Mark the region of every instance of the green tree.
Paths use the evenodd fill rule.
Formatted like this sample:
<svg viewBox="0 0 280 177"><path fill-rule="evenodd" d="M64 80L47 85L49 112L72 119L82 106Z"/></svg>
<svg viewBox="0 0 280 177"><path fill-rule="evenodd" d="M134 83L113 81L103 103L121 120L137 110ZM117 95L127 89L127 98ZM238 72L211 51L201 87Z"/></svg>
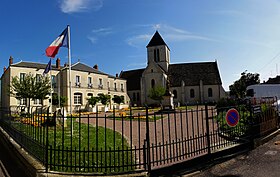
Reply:
<svg viewBox="0 0 280 177"><path fill-rule="evenodd" d="M98 93L98 96L100 100L103 105L108 105L109 102L111 98L111 96L107 94L100 93L99 95Z"/></svg>
<svg viewBox="0 0 280 177"><path fill-rule="evenodd" d="M59 106L59 102L60 102L60 107L61 105L63 107L65 104L67 100L67 97L63 96L58 96L58 94L57 93L53 93L52 96L52 105L54 105ZM59 100L60 98L60 101Z"/></svg>
<svg viewBox="0 0 280 177"><path fill-rule="evenodd" d="M92 106L93 108L96 104L96 103L100 101L100 98L99 97L95 97L91 96L91 97L86 100L88 100L88 104Z"/></svg>
<svg viewBox="0 0 280 177"><path fill-rule="evenodd" d="M235 81L232 85L229 86L231 96L235 96L237 98L244 98L246 95L246 88L250 85L259 84L260 82L259 74L257 73L246 73L247 71L243 72L242 71L240 79Z"/></svg>
<svg viewBox="0 0 280 177"><path fill-rule="evenodd" d="M124 96L113 95L115 96L111 99L116 103L119 104L124 103Z"/></svg>
<svg viewBox="0 0 280 177"><path fill-rule="evenodd" d="M13 77L12 78L11 84L9 86L9 93L10 95L15 97L18 99L27 99L28 101L28 105L26 106L30 107L30 100L33 99L39 99L43 100L47 98L47 95L49 95L51 91L50 81L49 77L38 76L36 77L29 73L28 75L27 73L23 79L19 79L17 76Z"/></svg>
<svg viewBox="0 0 280 177"><path fill-rule="evenodd" d="M148 97L159 102L160 106L162 104L163 96L165 95L166 89L164 87L160 86L156 86L156 87L150 89L148 95Z"/></svg>

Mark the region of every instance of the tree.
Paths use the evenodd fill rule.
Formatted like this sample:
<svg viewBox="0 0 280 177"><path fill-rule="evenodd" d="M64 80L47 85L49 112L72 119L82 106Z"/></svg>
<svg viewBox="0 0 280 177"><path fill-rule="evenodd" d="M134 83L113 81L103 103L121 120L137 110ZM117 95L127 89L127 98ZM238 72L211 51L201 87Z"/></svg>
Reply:
<svg viewBox="0 0 280 177"><path fill-rule="evenodd" d="M88 98L88 104L92 106L93 108L96 104L96 103L100 101L100 98L99 97L95 97L91 96L92 97Z"/></svg>
<svg viewBox="0 0 280 177"><path fill-rule="evenodd" d="M10 95L15 97L18 99L28 99L27 106L30 107L30 100L33 99L39 99L43 100L47 98L47 95L49 95L51 91L51 88L50 81L49 77L37 76L33 76L33 75L29 73L28 75L27 73L23 79L19 79L17 76L13 77L12 78L11 85L9 85L9 93Z"/></svg>
<svg viewBox="0 0 280 177"><path fill-rule="evenodd" d="M106 106L106 104L107 106L110 100L111 96L107 94L100 93L99 95L98 93L98 96L102 104Z"/></svg>
<svg viewBox="0 0 280 177"><path fill-rule="evenodd" d="M246 88L250 85L258 84L260 83L259 74L257 73L247 73L245 72L247 71L243 72L242 71L240 79L235 81L234 84L230 85L229 87L231 96L235 96L237 98L244 98L246 95Z"/></svg>
<svg viewBox="0 0 280 177"><path fill-rule="evenodd" d="M116 103L119 104L124 103L124 96L113 95L115 96L111 99Z"/></svg>
<svg viewBox="0 0 280 177"><path fill-rule="evenodd" d="M58 96L58 94L57 93L53 93L52 96L52 105L54 105L59 106L59 102L60 102L60 107L61 105L63 107L65 104L67 100L67 97L63 96ZM60 98L60 101L59 100Z"/></svg>
<svg viewBox="0 0 280 177"><path fill-rule="evenodd" d="M164 94L165 96L166 89L164 87L160 86L156 86L156 87L150 89L149 92L148 97L154 100L159 101L160 104L160 106L163 99Z"/></svg>

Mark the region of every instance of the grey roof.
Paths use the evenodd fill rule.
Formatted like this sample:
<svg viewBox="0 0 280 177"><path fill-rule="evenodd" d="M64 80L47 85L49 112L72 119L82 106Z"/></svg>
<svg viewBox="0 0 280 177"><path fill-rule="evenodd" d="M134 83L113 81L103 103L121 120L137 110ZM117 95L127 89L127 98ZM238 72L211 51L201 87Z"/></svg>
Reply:
<svg viewBox="0 0 280 177"><path fill-rule="evenodd" d="M184 81L185 85L190 86L199 85L201 80L203 81L203 85L220 85L222 84L217 64L217 62L201 62L197 63L193 63L173 64L169 65L168 74L169 79L170 81L171 87L176 87L181 86L182 81Z"/></svg>
<svg viewBox="0 0 280 177"><path fill-rule="evenodd" d="M145 69L136 69L138 70L123 71L121 72L120 77L126 79L127 81L127 90L140 90L140 81L142 74L143 73Z"/></svg>
<svg viewBox="0 0 280 177"><path fill-rule="evenodd" d="M78 63L73 64L71 68L73 70L87 72L99 74L108 75L108 74L102 72L96 69L94 69L94 68L80 62L76 62Z"/></svg>
<svg viewBox="0 0 280 177"><path fill-rule="evenodd" d="M156 31L152 38L146 47L156 46L165 45L167 46L160 34L159 35L158 31Z"/></svg>
<svg viewBox="0 0 280 177"><path fill-rule="evenodd" d="M47 63L43 64L44 63L27 62L21 61L20 62L12 64L11 66L16 67L32 68L41 69L45 69L47 65ZM57 66L52 64L52 70L57 70L59 69L55 67Z"/></svg>

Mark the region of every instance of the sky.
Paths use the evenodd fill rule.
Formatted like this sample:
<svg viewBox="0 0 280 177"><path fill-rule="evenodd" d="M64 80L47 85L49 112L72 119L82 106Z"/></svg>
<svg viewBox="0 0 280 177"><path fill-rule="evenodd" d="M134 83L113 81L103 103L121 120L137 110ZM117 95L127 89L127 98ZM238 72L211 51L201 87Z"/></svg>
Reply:
<svg viewBox="0 0 280 177"><path fill-rule="evenodd" d="M14 58L14 62L25 61L47 63L49 59L45 55L45 50L69 24L70 26L70 35L72 63L81 62L91 66L98 65L99 70L112 75L128 70L145 68L147 64L147 51L146 46L157 29L170 49L170 63L212 62L217 61L224 89L229 90L228 86L240 78L241 72L259 73L261 82L276 76L280 73L280 0L177 0L50 0L46 1L30 0L25 1L15 0L1 0L0 11L0 68L7 67L10 55ZM60 57L62 65L68 62L67 48L61 48L56 57Z"/></svg>

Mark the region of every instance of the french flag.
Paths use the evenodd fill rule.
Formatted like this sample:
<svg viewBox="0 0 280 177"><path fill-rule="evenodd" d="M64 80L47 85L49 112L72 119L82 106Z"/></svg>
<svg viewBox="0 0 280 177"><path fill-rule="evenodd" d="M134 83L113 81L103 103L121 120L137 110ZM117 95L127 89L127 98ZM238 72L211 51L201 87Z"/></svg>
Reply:
<svg viewBox="0 0 280 177"><path fill-rule="evenodd" d="M68 27L55 39L45 51L46 52L46 56L54 58L55 56L58 52L60 47L65 47L69 48L68 43Z"/></svg>

